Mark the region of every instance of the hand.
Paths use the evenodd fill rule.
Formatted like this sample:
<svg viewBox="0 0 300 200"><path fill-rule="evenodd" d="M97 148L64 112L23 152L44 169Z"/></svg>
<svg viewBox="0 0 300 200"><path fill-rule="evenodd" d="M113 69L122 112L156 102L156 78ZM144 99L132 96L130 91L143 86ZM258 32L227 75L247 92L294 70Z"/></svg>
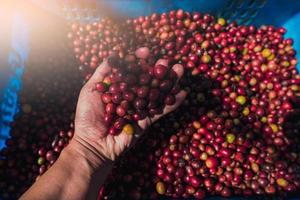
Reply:
<svg viewBox="0 0 300 200"><path fill-rule="evenodd" d="M96 84L101 81L102 81L106 74L110 72L110 67L107 61L104 61L96 70L93 75L81 90L77 106L75 121L75 134L71 143L75 143L77 150L80 153L84 154L90 162L95 168L104 161L113 161L127 148L131 146L136 141L137 137L141 136L146 129L154 122L166 114L176 109L183 101L186 95L186 91L180 91L176 96L176 103L171 106L166 106L163 111L163 114L154 116L152 119L148 118L139 121L134 127L134 135L129 135L122 132L118 135L111 135L107 134L107 128L103 122L104 109L103 104L101 101L101 95L95 88ZM175 64L172 69L177 73L179 79L183 74L183 67L179 64ZM146 58L148 49L141 48L136 52L136 56L140 58ZM167 65L168 64L166 60L158 60L157 64Z"/></svg>
<svg viewBox="0 0 300 200"><path fill-rule="evenodd" d="M52 167L44 174L39 179L31 188L22 195L21 199L40 199L42 193L44 199L96 199L99 191L99 187L104 183L107 176L111 171L112 163L124 150L132 145L136 140L144 131L153 122L157 120L161 117L177 108L184 99L186 94L183 90L176 95L176 101L175 105L165 107L162 115L155 116L151 119L147 118L137 122L134 128L135 132L133 135L128 135L122 132L115 136L107 134L107 129L103 122L104 108L101 99L101 95L95 88L97 83L103 80L107 73L111 72L108 62L104 61L97 69L90 79L81 90L77 106L75 121L75 134L69 145L62 151L59 157ZM140 58L145 58L149 53L149 49L145 48L137 49L136 56ZM177 64L173 66L174 71L181 77L183 73L183 67ZM157 62L166 66L167 60L160 60Z"/></svg>

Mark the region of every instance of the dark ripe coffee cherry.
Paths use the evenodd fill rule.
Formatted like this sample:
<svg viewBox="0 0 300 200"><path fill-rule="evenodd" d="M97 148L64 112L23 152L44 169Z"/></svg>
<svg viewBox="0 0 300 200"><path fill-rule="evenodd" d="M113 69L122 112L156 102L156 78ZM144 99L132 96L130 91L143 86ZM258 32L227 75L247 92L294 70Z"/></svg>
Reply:
<svg viewBox="0 0 300 200"><path fill-rule="evenodd" d="M176 18L180 20L184 18L185 14L183 10L181 9L179 9L176 13Z"/></svg>
<svg viewBox="0 0 300 200"><path fill-rule="evenodd" d="M160 83L159 88L164 92L168 92L172 89L173 85L173 82L169 80L164 80Z"/></svg>
<svg viewBox="0 0 300 200"><path fill-rule="evenodd" d="M41 175L47 170L45 165L41 165L39 169L39 174Z"/></svg>
<svg viewBox="0 0 300 200"><path fill-rule="evenodd" d="M116 112L116 108L115 104L111 103L107 104L106 103L105 110L107 114L112 114Z"/></svg>
<svg viewBox="0 0 300 200"><path fill-rule="evenodd" d="M156 101L158 98L160 94L159 90L157 89L150 89L149 93L149 97L148 97L150 101Z"/></svg>
<svg viewBox="0 0 300 200"><path fill-rule="evenodd" d="M147 108L150 109L154 109L158 107L158 103L155 101L150 101L148 104Z"/></svg>
<svg viewBox="0 0 300 200"><path fill-rule="evenodd" d="M140 71L140 66L138 66L138 65L134 63L131 63L127 65L127 70L132 73L139 73Z"/></svg>
<svg viewBox="0 0 300 200"><path fill-rule="evenodd" d="M230 197L232 194L232 192L230 188L226 187L224 187L220 194L222 195L220 196L226 197Z"/></svg>
<svg viewBox="0 0 300 200"><path fill-rule="evenodd" d="M189 185L185 187L187 188L185 189L186 193L189 193L187 194L192 195L196 192L194 187L193 187Z"/></svg>
<svg viewBox="0 0 300 200"><path fill-rule="evenodd" d="M41 147L38 151L39 156L44 156L46 153L46 149L43 147Z"/></svg>
<svg viewBox="0 0 300 200"><path fill-rule="evenodd" d="M141 74L139 78L139 80L140 84L144 85L148 85L148 84L151 80L151 76L148 74Z"/></svg>
<svg viewBox="0 0 300 200"><path fill-rule="evenodd" d="M123 82L121 82L120 84L119 82L119 87L122 92L126 91L128 88L128 87L127 83Z"/></svg>
<svg viewBox="0 0 300 200"><path fill-rule="evenodd" d="M180 178L184 176L184 169L182 168L178 168L175 172L175 176L176 178Z"/></svg>
<svg viewBox="0 0 300 200"><path fill-rule="evenodd" d="M191 176L193 177L190 177L190 182L193 187L198 188L199 187L201 182L199 178L195 176Z"/></svg>
<svg viewBox="0 0 300 200"><path fill-rule="evenodd" d="M197 199L204 199L205 197L205 192L206 194L205 190L204 190L200 188L201 189L199 189L194 193L194 197Z"/></svg>
<svg viewBox="0 0 300 200"><path fill-rule="evenodd" d="M176 100L174 96L173 95L170 95L166 96L166 97L164 101L165 104L168 105L173 105L174 104Z"/></svg>
<svg viewBox="0 0 300 200"><path fill-rule="evenodd" d="M218 159L214 157L210 157L206 159L208 160L205 161L205 165L209 168L216 168L218 165Z"/></svg>
<svg viewBox="0 0 300 200"><path fill-rule="evenodd" d="M118 104L122 101L122 95L119 93L115 93L117 94L112 94L112 95L111 99L113 103Z"/></svg>
<svg viewBox="0 0 300 200"><path fill-rule="evenodd" d="M103 92L107 91L107 87L106 84L105 84L101 82L100 82L96 84L96 88L99 92Z"/></svg>
<svg viewBox="0 0 300 200"><path fill-rule="evenodd" d="M103 117L105 125L108 126L111 124L112 120L112 118L113 118L111 114L105 113L104 115L104 119Z"/></svg>
<svg viewBox="0 0 300 200"><path fill-rule="evenodd" d="M114 129L115 128L119 130L121 130L125 124L126 122L124 118L119 118L115 121L114 125Z"/></svg>
<svg viewBox="0 0 300 200"><path fill-rule="evenodd" d="M154 66L153 73L154 77L161 80L162 79L165 77L168 71L167 67L159 64L159 65Z"/></svg>
<svg viewBox="0 0 300 200"><path fill-rule="evenodd" d="M119 105L118 107L117 105L116 111L117 115L121 117L123 117L126 113L126 111L123 106Z"/></svg>
<svg viewBox="0 0 300 200"><path fill-rule="evenodd" d="M55 148L54 146L54 150L53 148L54 152L59 153L61 152L62 148L63 147L57 146Z"/></svg>
<svg viewBox="0 0 300 200"><path fill-rule="evenodd" d="M46 157L47 161L51 161L55 159L55 156L53 151L49 151L46 153Z"/></svg>
<svg viewBox="0 0 300 200"><path fill-rule="evenodd" d="M140 98L136 98L134 102L134 107L139 110L141 110L145 108L146 106L146 101L145 100Z"/></svg>
<svg viewBox="0 0 300 200"><path fill-rule="evenodd" d="M136 75L130 74L129 74L125 76L125 78L124 82L128 84L129 85L134 85L137 81Z"/></svg>
<svg viewBox="0 0 300 200"><path fill-rule="evenodd" d="M59 139L58 144L59 147L63 147L65 145L65 141L63 139Z"/></svg>
<svg viewBox="0 0 300 200"><path fill-rule="evenodd" d="M129 101L129 102L134 100L135 96L134 93L133 93L129 91L125 91L123 94L123 99Z"/></svg>
<svg viewBox="0 0 300 200"><path fill-rule="evenodd" d="M113 83L115 84L110 85L109 90L110 93L115 94L120 92L120 89L119 84Z"/></svg>
<svg viewBox="0 0 300 200"><path fill-rule="evenodd" d="M274 185L268 185L268 186L264 188L264 189L267 194L274 194L276 191L276 189Z"/></svg>
<svg viewBox="0 0 300 200"><path fill-rule="evenodd" d="M143 86L137 89L137 96L141 98L144 98L148 95L149 91L149 87L145 86Z"/></svg>
<svg viewBox="0 0 300 200"><path fill-rule="evenodd" d="M105 93L101 95L101 98L104 104L105 102L106 104L111 102L112 99L111 94L107 93Z"/></svg>
<svg viewBox="0 0 300 200"><path fill-rule="evenodd" d="M113 125L113 127L109 128L108 133L111 135L118 135L116 134L120 133L121 130L116 129Z"/></svg>

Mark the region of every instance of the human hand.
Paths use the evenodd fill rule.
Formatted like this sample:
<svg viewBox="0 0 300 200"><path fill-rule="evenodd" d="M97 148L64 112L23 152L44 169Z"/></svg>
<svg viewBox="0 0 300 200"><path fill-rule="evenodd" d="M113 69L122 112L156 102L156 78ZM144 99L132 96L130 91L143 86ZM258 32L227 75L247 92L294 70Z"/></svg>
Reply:
<svg viewBox="0 0 300 200"><path fill-rule="evenodd" d="M95 168L105 161L113 161L127 148L133 145L133 144L144 132L151 124L163 116L174 110L182 103L186 96L186 92L182 90L176 96L176 103L171 106L165 106L162 114L156 115L152 118L146 118L137 122L134 126L134 135L129 135L122 132L117 135L113 135L107 134L108 130L104 123L104 107L101 98L101 94L96 89L96 84L103 80L103 79L111 70L108 62L104 61L96 70L94 74L84 86L80 93L76 111L75 124L75 134L71 144L73 143L79 153L85 156ZM175 64L172 69L177 73L179 79L183 74L183 67L179 64ZM136 56L141 58L146 56L144 52L145 48L142 48L136 51ZM167 60L158 60L156 64L168 65Z"/></svg>

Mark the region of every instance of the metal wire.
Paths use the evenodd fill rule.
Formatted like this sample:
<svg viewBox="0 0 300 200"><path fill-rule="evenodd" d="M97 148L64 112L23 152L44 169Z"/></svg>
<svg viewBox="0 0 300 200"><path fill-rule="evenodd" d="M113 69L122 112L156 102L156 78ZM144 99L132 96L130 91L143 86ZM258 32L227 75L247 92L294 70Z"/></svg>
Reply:
<svg viewBox="0 0 300 200"><path fill-rule="evenodd" d="M241 24L247 25L253 22L259 11L266 4L267 0L227 0L226 4L216 14L218 17L222 17L230 21L235 21ZM62 14L67 20L80 22L87 23L99 20L101 17L101 13L99 10L99 5L97 4L98 0L81 1L77 1L63 0L59 3L61 8ZM178 9L181 3L187 3L190 1L180 2L176 2L169 0L160 1L150 0L144 0L144 4L150 5L146 7L145 13L158 12L154 9L158 7L155 4L159 3L160 7L159 11L164 12L173 9ZM136 3L142 3L139 1L130 0L133 6ZM122 4L122 0L119 0L120 4ZM191 4L194 2L190 0Z"/></svg>
<svg viewBox="0 0 300 200"><path fill-rule="evenodd" d="M264 7L265 3L266 5L267 0L232 0L227 2L227 4L218 14L219 17L223 17L229 20L230 21L236 21L237 23L246 25L250 24L254 20L257 15L259 10Z"/></svg>

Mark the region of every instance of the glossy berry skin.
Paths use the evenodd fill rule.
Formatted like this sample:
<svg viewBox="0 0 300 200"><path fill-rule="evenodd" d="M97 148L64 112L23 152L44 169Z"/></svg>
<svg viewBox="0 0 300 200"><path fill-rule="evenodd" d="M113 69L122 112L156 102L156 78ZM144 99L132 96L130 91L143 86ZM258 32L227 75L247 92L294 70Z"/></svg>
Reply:
<svg viewBox="0 0 300 200"><path fill-rule="evenodd" d="M166 75L168 71L167 67L162 65L156 65L155 67L154 65L153 73L155 78L159 79L159 80L163 79Z"/></svg>

